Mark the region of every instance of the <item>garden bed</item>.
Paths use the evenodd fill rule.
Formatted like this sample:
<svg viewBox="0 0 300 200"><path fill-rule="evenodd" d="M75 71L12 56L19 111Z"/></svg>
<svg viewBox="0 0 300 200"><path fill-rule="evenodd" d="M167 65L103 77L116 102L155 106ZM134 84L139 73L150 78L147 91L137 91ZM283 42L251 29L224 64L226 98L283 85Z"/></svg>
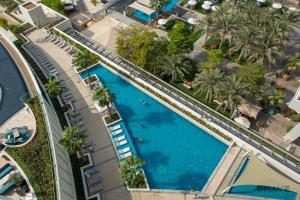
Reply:
<svg viewBox="0 0 300 200"><path fill-rule="evenodd" d="M83 80L83 81L85 85L86 86L90 84L92 84L99 81L98 77L96 76L98 75L93 74L95 75L91 75L91 76L84 79Z"/></svg>
<svg viewBox="0 0 300 200"><path fill-rule="evenodd" d="M38 97L35 97L27 102L34 114L36 119L37 127L37 131L35 137L26 145L22 147L16 148L7 148L6 150L20 166L26 175L29 179L37 196L37 198L42 200L55 199L55 194L54 179L52 167L52 164L46 129Z"/></svg>
<svg viewBox="0 0 300 200"><path fill-rule="evenodd" d="M111 124L121 119L120 115L116 112L117 113L113 113L111 116L107 115L103 117L104 120L107 126L110 124Z"/></svg>

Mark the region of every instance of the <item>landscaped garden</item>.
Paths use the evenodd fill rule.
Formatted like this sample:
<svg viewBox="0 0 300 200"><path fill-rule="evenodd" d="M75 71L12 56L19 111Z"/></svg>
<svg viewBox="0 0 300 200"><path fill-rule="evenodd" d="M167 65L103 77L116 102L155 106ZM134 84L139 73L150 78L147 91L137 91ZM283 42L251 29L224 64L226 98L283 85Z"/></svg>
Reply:
<svg viewBox="0 0 300 200"><path fill-rule="evenodd" d="M62 1L60 0L42 0L41 2L45 5L62 14L66 14L64 12L63 4L62 6Z"/></svg>
<svg viewBox="0 0 300 200"><path fill-rule="evenodd" d="M35 137L26 145L22 147L16 148L7 148L6 150L20 166L25 173L33 187L35 193L38 199L44 199L46 200L51 199L55 199L54 176L52 168L52 163L50 153L50 148L48 142L47 134L44 120L38 97L34 97L27 102L33 112L34 113L37 125L37 131Z"/></svg>

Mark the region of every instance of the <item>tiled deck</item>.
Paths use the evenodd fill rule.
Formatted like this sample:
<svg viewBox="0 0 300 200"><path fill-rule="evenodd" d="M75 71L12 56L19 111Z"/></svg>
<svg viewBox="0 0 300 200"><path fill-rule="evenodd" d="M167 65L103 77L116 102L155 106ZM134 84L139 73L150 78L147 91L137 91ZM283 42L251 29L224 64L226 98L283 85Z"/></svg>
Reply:
<svg viewBox="0 0 300 200"><path fill-rule="evenodd" d="M92 101L91 95L81 80L80 76L74 71L70 65L71 61L71 56L57 46L45 39L44 40L45 34L42 30L37 30L26 36L43 50L44 50L50 59L57 68L59 78L64 80L70 92L74 97L75 101L73 103L74 107L81 113L84 122L84 126L88 129L87 134L88 136L86 140L87 142L92 141L94 142L94 151L92 154L92 159L99 171L96 175L101 177L103 181L102 180L103 191L100 192L103 200L114 200L119 199L126 200L131 198L120 178L118 161L109 136L97 110Z"/></svg>

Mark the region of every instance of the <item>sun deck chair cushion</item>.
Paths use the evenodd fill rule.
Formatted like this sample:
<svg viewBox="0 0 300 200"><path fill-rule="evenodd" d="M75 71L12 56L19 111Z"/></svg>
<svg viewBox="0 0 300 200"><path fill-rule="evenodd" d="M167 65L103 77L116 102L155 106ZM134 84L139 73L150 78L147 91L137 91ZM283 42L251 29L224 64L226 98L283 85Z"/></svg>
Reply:
<svg viewBox="0 0 300 200"><path fill-rule="evenodd" d="M127 144L128 142L125 138L124 140L117 142L116 141L116 145L117 147Z"/></svg>
<svg viewBox="0 0 300 200"><path fill-rule="evenodd" d="M123 154L129 151L130 151L130 147L125 147L125 148L118 150L119 155L120 154Z"/></svg>
<svg viewBox="0 0 300 200"><path fill-rule="evenodd" d="M117 129L119 130L113 131L111 132L113 136L117 135L123 132L123 130L121 129Z"/></svg>
<svg viewBox="0 0 300 200"><path fill-rule="evenodd" d="M114 126L113 126L109 128L111 131L114 131L121 128L121 125L119 124Z"/></svg>
<svg viewBox="0 0 300 200"><path fill-rule="evenodd" d="M129 157L133 155L132 154L130 151L128 152L120 155L121 160L122 159L124 159Z"/></svg>
<svg viewBox="0 0 300 200"><path fill-rule="evenodd" d="M125 139L126 138L125 135L121 135L123 136L120 136L116 138L114 138L114 141L117 142Z"/></svg>

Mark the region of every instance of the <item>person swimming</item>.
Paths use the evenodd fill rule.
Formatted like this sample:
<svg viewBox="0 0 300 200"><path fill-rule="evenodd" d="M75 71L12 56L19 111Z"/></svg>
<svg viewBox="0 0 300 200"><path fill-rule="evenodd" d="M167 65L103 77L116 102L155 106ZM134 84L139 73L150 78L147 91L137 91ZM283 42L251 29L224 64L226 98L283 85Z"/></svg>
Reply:
<svg viewBox="0 0 300 200"><path fill-rule="evenodd" d="M147 102L143 100L141 102L143 106L146 106L147 104Z"/></svg>

